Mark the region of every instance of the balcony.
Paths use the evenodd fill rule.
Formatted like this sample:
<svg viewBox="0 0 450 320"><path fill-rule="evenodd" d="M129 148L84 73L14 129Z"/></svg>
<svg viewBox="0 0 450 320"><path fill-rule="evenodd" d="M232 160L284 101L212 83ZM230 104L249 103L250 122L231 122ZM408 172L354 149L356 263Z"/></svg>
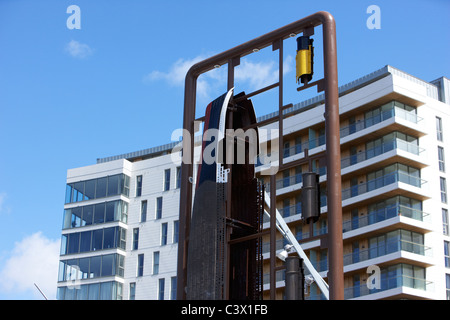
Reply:
<svg viewBox="0 0 450 320"><path fill-rule="evenodd" d="M378 294L379 298L388 297L392 298L394 294L399 298L423 298L427 296L427 292L433 291L433 283L422 278L413 277L406 275L398 275L382 279L381 279L379 288L370 289L366 284L349 287L344 289L344 299L353 299L361 297L365 297L367 300L372 298L367 296L370 295L380 293L390 290L393 291L389 294L387 291L385 296ZM406 290L408 289L417 289L415 290ZM392 290L394 289L400 289L398 290Z"/></svg>
<svg viewBox="0 0 450 320"><path fill-rule="evenodd" d="M398 182L407 184L408 185L419 188L423 188L426 181L417 176L413 176L399 170L398 170L385 175L351 187L346 189L342 189L342 200L343 202L348 199L362 195L369 192Z"/></svg>
<svg viewBox="0 0 450 320"><path fill-rule="evenodd" d="M397 204L396 206L383 208L379 210L371 212L368 215L357 218L350 219L343 222L343 232L346 232L354 230L396 217L400 216L405 217L416 220L422 222L431 223L431 215L420 210L409 207L403 205Z"/></svg>

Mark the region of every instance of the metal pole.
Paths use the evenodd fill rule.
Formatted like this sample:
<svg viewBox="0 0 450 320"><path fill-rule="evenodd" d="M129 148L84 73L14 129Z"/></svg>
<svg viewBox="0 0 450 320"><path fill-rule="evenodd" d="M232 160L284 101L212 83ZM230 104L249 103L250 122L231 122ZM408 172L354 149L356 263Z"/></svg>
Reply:
<svg viewBox="0 0 450 320"><path fill-rule="evenodd" d="M323 28L325 91L325 120L326 142L327 182L328 233L329 266L328 279L330 290L330 300L344 300L343 251L342 218L341 171L340 134L339 102L337 64L337 55L335 21L329 13L323 17Z"/></svg>

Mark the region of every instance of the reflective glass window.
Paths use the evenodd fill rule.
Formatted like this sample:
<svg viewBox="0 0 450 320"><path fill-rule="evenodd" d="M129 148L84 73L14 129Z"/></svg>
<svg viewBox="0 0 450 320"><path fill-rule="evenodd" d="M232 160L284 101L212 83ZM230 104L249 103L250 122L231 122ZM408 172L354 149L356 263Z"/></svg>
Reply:
<svg viewBox="0 0 450 320"><path fill-rule="evenodd" d="M104 223L105 211L105 203L95 204L94 217L94 222L95 224L100 223Z"/></svg>
<svg viewBox="0 0 450 320"><path fill-rule="evenodd" d="M107 202L106 205L106 209L105 222L115 221L115 213L116 201L113 202Z"/></svg>
<svg viewBox="0 0 450 320"><path fill-rule="evenodd" d="M107 249L116 247L115 246L114 244L115 230L117 228L113 227L111 228L105 228L104 230L103 245L103 249Z"/></svg>
<svg viewBox="0 0 450 320"><path fill-rule="evenodd" d="M92 179L92 180L85 181L85 200L88 200L95 199L95 195L96 179Z"/></svg>
<svg viewBox="0 0 450 320"><path fill-rule="evenodd" d="M101 256L95 256L90 258L90 273L93 278L100 277L101 275Z"/></svg>
<svg viewBox="0 0 450 320"><path fill-rule="evenodd" d="M83 207L83 217L82 226L89 225L91 225L93 222L94 211L94 207L93 205L90 205Z"/></svg>
<svg viewBox="0 0 450 320"><path fill-rule="evenodd" d="M88 293L88 300L98 300L99 298L99 294L100 286L97 282L96 284L89 284Z"/></svg>
<svg viewBox="0 0 450 320"><path fill-rule="evenodd" d="M103 229L98 229L100 230L93 230L92 241L92 251L100 250L102 249L103 235Z"/></svg>
<svg viewBox="0 0 450 320"><path fill-rule="evenodd" d="M83 279L87 279L90 277L89 268L90 262L90 258L83 258L79 259L79 266L80 278Z"/></svg>
<svg viewBox="0 0 450 320"><path fill-rule="evenodd" d="M71 214L71 209L66 209L65 211L64 209L63 225L63 229L70 228L71 226L71 219L72 212Z"/></svg>
<svg viewBox="0 0 450 320"><path fill-rule="evenodd" d="M112 282L104 282L100 284L100 300L112 300Z"/></svg>
<svg viewBox="0 0 450 320"><path fill-rule="evenodd" d="M106 197L107 187L107 178L105 177L103 178L101 178L97 179L96 196L96 198L99 198Z"/></svg>
<svg viewBox="0 0 450 320"><path fill-rule="evenodd" d="M82 226L81 225L82 208L81 207L71 208L72 213L71 226L73 228Z"/></svg>
<svg viewBox="0 0 450 320"><path fill-rule="evenodd" d="M66 190L65 203L71 203L72 201L72 197L73 185L71 184L67 184L66 186Z"/></svg>
<svg viewBox="0 0 450 320"><path fill-rule="evenodd" d="M62 235L61 239L60 254L63 255L67 254L67 243L68 239L67 235Z"/></svg>
<svg viewBox="0 0 450 320"><path fill-rule="evenodd" d="M86 232L81 232L80 247L80 252L86 252L90 251L91 247L91 243L92 231L84 231Z"/></svg>
<svg viewBox="0 0 450 320"><path fill-rule="evenodd" d="M114 254L109 254L111 255L106 255L102 256L101 275L102 276L110 276L114 274L113 270L114 264Z"/></svg>
<svg viewBox="0 0 450 320"><path fill-rule="evenodd" d="M119 194L119 185L120 175L115 175L113 176L109 176L108 179L108 190L107 195L110 196Z"/></svg>
<svg viewBox="0 0 450 320"><path fill-rule="evenodd" d="M73 202L77 202L85 200L84 199L84 182L78 182L74 184L73 201Z"/></svg>
<svg viewBox="0 0 450 320"><path fill-rule="evenodd" d="M79 233L71 233L73 234L69 234L69 239L68 252L66 253L70 254L77 253L79 252Z"/></svg>

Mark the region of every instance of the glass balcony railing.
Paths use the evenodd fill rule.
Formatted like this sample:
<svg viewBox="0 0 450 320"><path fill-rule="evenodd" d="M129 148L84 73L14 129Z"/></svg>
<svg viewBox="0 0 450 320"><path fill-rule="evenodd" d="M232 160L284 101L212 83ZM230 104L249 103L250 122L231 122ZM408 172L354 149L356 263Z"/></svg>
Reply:
<svg viewBox="0 0 450 320"><path fill-rule="evenodd" d="M432 248L425 246L421 244L408 241L395 239L396 240L388 241L383 245L375 246L370 248L366 250L361 250L344 255L344 266L352 264L387 255L395 252L404 251L424 256L431 257L432 255Z"/></svg>
<svg viewBox="0 0 450 320"><path fill-rule="evenodd" d="M409 175L401 171L398 170L378 178L370 180L365 183L359 184L346 189L342 189L342 200L345 200L380 188L389 185L393 183L400 182L408 184L417 187L421 188L426 182L426 181L416 176Z"/></svg>
<svg viewBox="0 0 450 320"><path fill-rule="evenodd" d="M399 205L383 208L369 213L368 215L357 218L350 219L343 222L343 232L345 232L353 230L373 224L398 216L403 216L420 221L430 222L430 215L420 210L398 204Z"/></svg>
<svg viewBox="0 0 450 320"><path fill-rule="evenodd" d="M391 141L383 143L379 146L372 148L360 153L346 157L341 159L341 168L345 168L359 163L377 156L395 149L399 149L416 155L418 155L425 150L414 143L410 143L403 140L397 138Z"/></svg>
<svg viewBox="0 0 450 320"><path fill-rule="evenodd" d="M367 118L362 121L357 122L341 128L340 131L340 137L342 138L358 132L393 117L397 117L408 121L414 123L420 122L423 119L414 112L409 112L403 109L396 107L392 107L391 109L381 112L377 115Z"/></svg>
<svg viewBox="0 0 450 320"><path fill-rule="evenodd" d="M344 299L350 299L368 295L392 289L402 287L406 287L426 291L430 291L433 283L422 278L417 278L405 275L398 275L391 277L385 278L380 279L380 284L379 288L370 289L366 284L349 287L344 289Z"/></svg>

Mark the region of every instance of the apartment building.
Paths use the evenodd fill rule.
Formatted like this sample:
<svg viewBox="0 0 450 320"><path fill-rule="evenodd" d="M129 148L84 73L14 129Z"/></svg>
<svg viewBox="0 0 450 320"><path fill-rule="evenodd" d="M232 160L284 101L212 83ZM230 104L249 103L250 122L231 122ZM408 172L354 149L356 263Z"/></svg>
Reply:
<svg viewBox="0 0 450 320"><path fill-rule="evenodd" d="M450 299L450 244L447 185L450 132L450 81L444 77L431 82L424 81L390 66L386 66L340 88L342 190L345 299ZM58 299L175 299L178 237L180 160L178 152L173 153L175 142L163 146L101 159L94 165L68 170L63 219L60 264L58 282ZM320 95L289 108L283 126L283 158L285 163L304 158L306 149L312 162L276 173L277 208L283 216L315 267L326 280L328 267L325 236L327 232L326 170L322 160L325 155L324 97ZM312 170L320 174L321 196L321 217L316 223L306 224L302 221L301 202L302 173ZM264 297L268 299L269 281L269 240L267 236L263 249L264 269ZM277 300L284 297L284 269L277 272ZM313 283L305 288L307 299L323 299L317 286ZM257 177L267 185L270 177L261 174L261 166L257 166ZM283 249L285 240L278 233L277 252ZM266 119L277 116L276 112L259 118ZM201 144L196 144L197 160ZM275 123L264 128L276 128ZM375 277L374 285L367 285Z"/></svg>

